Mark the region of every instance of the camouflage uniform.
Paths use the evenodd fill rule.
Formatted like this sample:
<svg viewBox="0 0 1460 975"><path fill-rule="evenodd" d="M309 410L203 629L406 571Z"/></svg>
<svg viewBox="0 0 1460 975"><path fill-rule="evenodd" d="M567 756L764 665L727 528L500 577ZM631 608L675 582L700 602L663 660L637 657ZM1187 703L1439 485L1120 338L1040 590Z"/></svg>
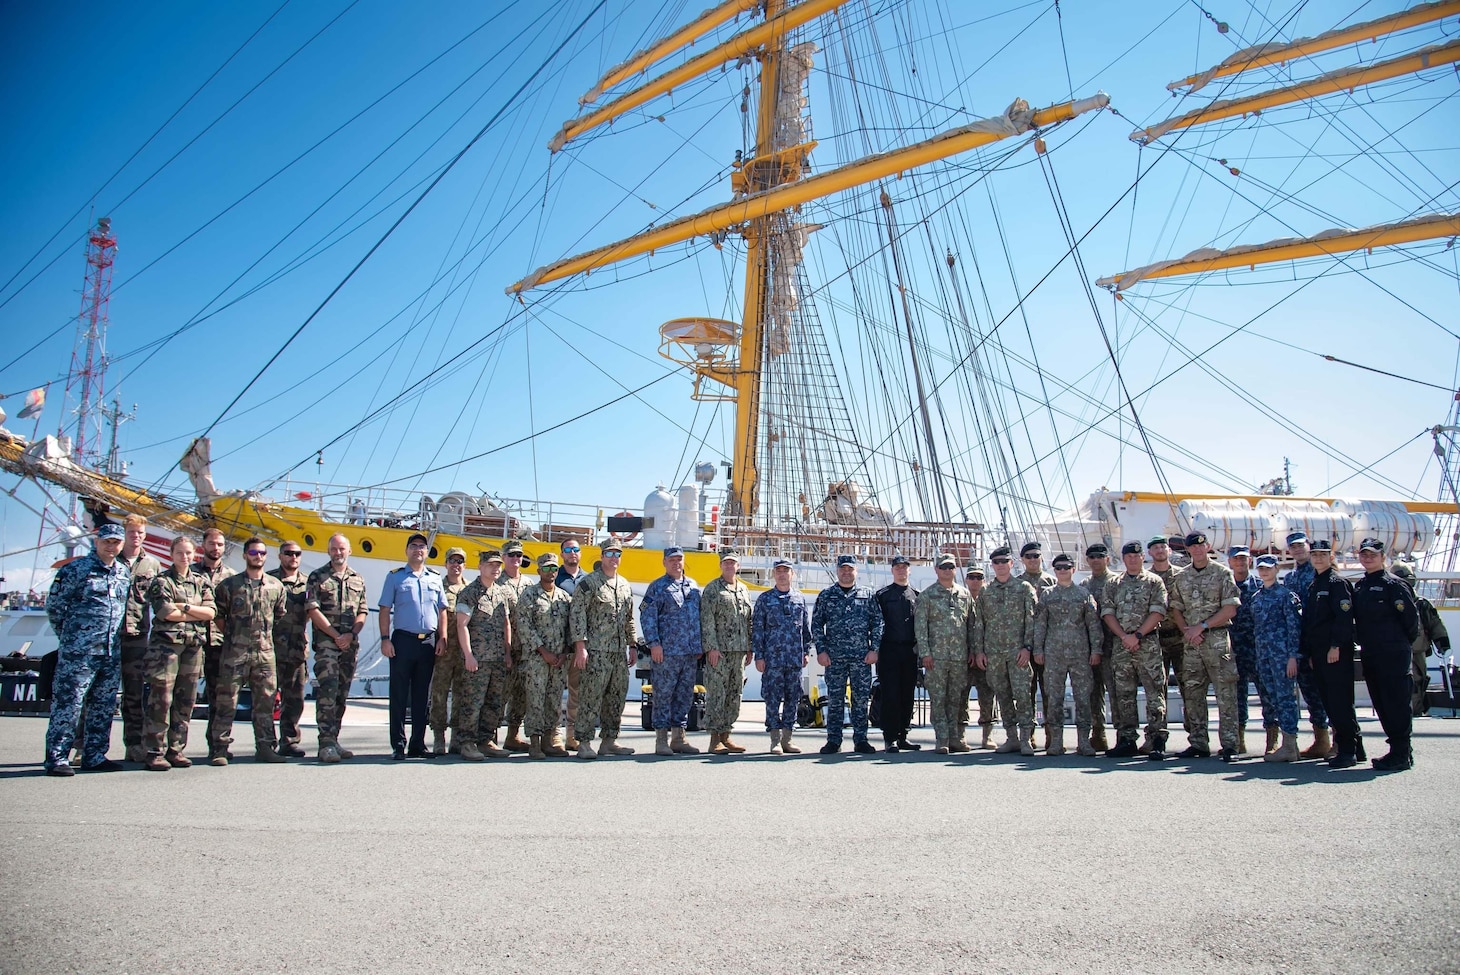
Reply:
<svg viewBox="0 0 1460 975"><path fill-rule="evenodd" d="M661 645L662 661L653 665L653 726L656 731L687 727L688 716L693 700L697 663L702 652L701 637L701 589L688 575L677 581L666 574L649 584L639 608L639 618L642 642L650 646Z"/></svg>
<svg viewBox="0 0 1460 975"><path fill-rule="evenodd" d="M529 736L541 736L544 742L556 731L559 711L572 652L569 636L572 596L556 587L549 593L539 583L526 586L518 599L514 620L514 642L524 656L523 667L527 695L526 732ZM543 656L543 652L553 655L559 662L550 664Z"/></svg>
<svg viewBox="0 0 1460 975"><path fill-rule="evenodd" d="M924 674L936 740L941 746L961 736L959 721L959 695L966 695L967 679L975 622L973 598L962 585L947 587L936 583L918 593L913 613L917 653L921 658L932 658L933 667Z"/></svg>
<svg viewBox="0 0 1460 975"><path fill-rule="evenodd" d="M1089 699L1091 716L1091 739L1103 739L1105 735L1104 711L1107 694L1110 700L1112 726L1118 725L1113 673L1114 651L1117 642L1114 636L1104 624L1102 616L1100 621L1101 641L1100 646L1101 664L1091 666L1091 690ZM1109 571L1098 576L1092 575L1081 584L1096 602L1099 611L1103 611L1105 589L1117 577Z"/></svg>
<svg viewBox="0 0 1460 975"><path fill-rule="evenodd" d="M465 671L466 692L462 700L457 731L462 745L490 742L496 738L503 716L503 704L508 681L506 632L516 599L515 588L497 582L487 585L479 578L463 588L457 597L455 618L466 617L471 652L478 665L476 671ZM457 652L464 658L467 647Z"/></svg>
<svg viewBox="0 0 1460 975"><path fill-rule="evenodd" d="M1146 737L1153 747L1164 751L1167 735L1165 673L1161 645L1154 631L1139 639L1136 651L1130 652L1118 638L1114 650L1114 694L1118 699L1118 707L1112 708L1117 730L1117 746L1136 742L1138 729L1137 686L1142 687L1146 695ZM1102 617L1114 619L1125 633L1135 634L1149 613L1156 612L1166 616L1168 610L1168 595L1160 576L1147 569L1135 575L1124 572L1108 585L1101 606Z"/></svg>
<svg viewBox="0 0 1460 975"><path fill-rule="evenodd" d="M596 727L601 729L601 738L616 739L619 734L628 685L627 649L638 643L632 610L632 588L619 574L611 578L596 570L580 580L573 595L570 632L572 642L585 641L588 661L580 679L580 699L575 731L580 743L592 742Z"/></svg>
<svg viewBox="0 0 1460 975"><path fill-rule="evenodd" d="M1315 730L1328 729L1330 724L1317 676L1309 658L1306 654L1300 658L1297 682L1308 711L1310 723ZM1308 592L1316 576L1316 571L1311 560L1296 566L1283 575L1281 582L1302 601L1306 601Z"/></svg>
<svg viewBox="0 0 1460 975"><path fill-rule="evenodd" d="M433 733L443 734L449 725L459 736L461 724L460 718L467 692L467 678L457 630L455 613L459 596L470 584L462 580L452 585L443 576L442 587L446 597L448 620L445 651L437 658L430 686L430 701L429 722ZM449 713L449 703L454 713Z"/></svg>
<svg viewBox="0 0 1460 975"><path fill-rule="evenodd" d="M1067 678L1072 688L1079 741L1084 744L1089 739L1092 723L1090 706L1092 682L1090 656L1102 651L1102 626L1096 601L1083 586L1071 585L1044 589L1036 607L1031 648L1034 653L1043 655L1045 672L1045 720L1050 742L1062 741L1064 690Z"/></svg>
<svg viewBox="0 0 1460 975"><path fill-rule="evenodd" d="M174 566L154 578L146 596L152 613L147 664L149 695L144 721L144 744L149 756L161 756L166 751L181 754L187 745L193 708L196 701L198 682L202 675L202 655L208 629L204 621L169 622L159 618L160 604L191 605L214 608L214 591L208 576L188 566Z"/></svg>
<svg viewBox="0 0 1460 975"><path fill-rule="evenodd" d="M82 766L87 767L106 762L120 683L120 636L127 612L130 571L118 558L108 567L93 552L65 564L57 573L50 588L46 606L47 616L59 640L58 658L51 691L51 710L46 736L44 763L48 769L67 763L84 706L85 716L82 737Z"/></svg>
<svg viewBox="0 0 1460 975"><path fill-rule="evenodd" d="M224 631L220 620L216 619L200 625L204 632L203 655L203 671L205 702L208 708L207 738L211 743L217 735L217 728L215 699L217 691L224 682L221 671L224 643ZM194 564L193 569L207 577L215 593L219 584L225 579L235 574L236 570L224 564L221 559L217 565L210 568L200 561Z"/></svg>
<svg viewBox="0 0 1460 975"><path fill-rule="evenodd" d="M1033 586L1023 580L1012 577L1002 583L996 578L986 581L975 608L974 650L987 656L988 679L997 698L1004 726L1009 735L1033 736L1034 716L1031 693L1032 666L1027 662L1021 667L1016 663L1019 651L1030 649L1034 615L1038 597Z"/></svg>
<svg viewBox="0 0 1460 975"><path fill-rule="evenodd" d="M1231 650L1228 625L1207 629L1199 645L1187 644L1184 649L1181 680L1185 728L1191 747L1210 751L1209 718L1207 688L1214 685L1217 703L1220 747L1235 753L1237 746L1237 666ZM1168 594L1171 613L1179 610L1188 626L1199 624L1227 606L1240 606L1240 597L1231 570L1215 560L1209 560L1204 567L1188 566L1176 576L1173 590Z"/></svg>
<svg viewBox="0 0 1460 975"><path fill-rule="evenodd" d="M273 637L274 628L288 611L287 590L276 578L263 573L259 580L251 580L247 574L235 574L223 580L215 590L215 601L224 638L218 689L215 699L217 710L216 721L210 716L210 751L214 754L226 753L231 742L240 685L247 680L252 694L252 719L255 747L273 749L277 746L273 717L276 671Z"/></svg>
<svg viewBox="0 0 1460 975"><path fill-rule="evenodd" d="M522 667L524 655L520 653L515 633L509 647L512 665L508 670L504 684L505 717L510 728L516 728L524 722L527 706L525 671ZM518 600L530 581L519 573L515 578L507 575L505 571L497 579L497 584L507 588L509 596L509 611L514 611ZM503 554L508 558L521 555L521 545L516 546L516 553L510 544Z"/></svg>
<svg viewBox="0 0 1460 975"><path fill-rule="evenodd" d="M1286 734L1296 736L1298 732L1297 684L1295 679L1287 676L1288 661L1301 659L1301 602L1296 594L1281 584L1266 588L1260 585L1248 598L1254 627L1253 635L1259 686L1267 688L1264 709L1265 724L1270 709L1276 727Z"/></svg>
<svg viewBox="0 0 1460 975"><path fill-rule="evenodd" d="M739 716L746 660L751 647L753 605L748 587L737 578L728 585L721 577L706 585L701 598L701 645L706 651L717 650L720 654L719 665L706 664L704 672L706 691L706 727L710 733L729 734Z"/></svg>
<svg viewBox="0 0 1460 975"><path fill-rule="evenodd" d="M297 571L291 579L284 579L282 567L267 572L284 586L286 601L285 615L275 623L273 633L276 681L279 703L278 741L283 745L298 747L301 740L300 721L303 711L308 678L307 667L307 641L308 613L306 605L307 576Z"/></svg>
<svg viewBox="0 0 1460 975"><path fill-rule="evenodd" d="M1157 634L1162 653L1162 661L1168 682L1171 676L1181 679L1185 642L1180 630L1169 616L1160 625ZM1169 599L1173 590L1174 581L1184 569L1169 564L1165 570L1149 569L1152 573L1160 577L1165 587Z"/></svg>
<svg viewBox="0 0 1460 975"><path fill-rule="evenodd" d="M1411 710L1416 717L1427 713L1426 692L1430 682L1425 658L1431 655L1433 647L1443 654L1448 654L1451 648L1449 634L1435 607L1430 600L1416 593L1414 597L1419 617L1419 634L1413 642L1411 657L1412 683ZM1413 592L1413 583L1407 578L1399 576L1410 588Z"/></svg>
<svg viewBox="0 0 1460 975"><path fill-rule="evenodd" d="M802 693L801 684L802 672L812 645L811 615L802 593L795 588L785 591L773 588L760 594L754 605L752 620L752 644L754 660L766 662L761 677L762 697L765 705L767 730L789 730L795 728L797 711Z"/></svg>
<svg viewBox="0 0 1460 975"><path fill-rule="evenodd" d="M1248 684L1255 685L1261 706L1264 728L1278 727L1267 689L1263 682L1256 649L1255 622L1250 604L1253 594L1263 586L1254 573L1236 583L1242 603L1230 625L1230 640L1238 672L1237 701L1239 729L1245 729L1249 715Z"/></svg>
<svg viewBox="0 0 1460 975"><path fill-rule="evenodd" d="M819 593L813 610L811 626L817 654L826 654L831 660L825 671L827 694L827 742L838 745L843 738L846 689L851 684L854 742L866 742L868 735L868 706L870 701L872 668L864 659L879 648L884 624L881 609L871 588L857 584L848 590L835 583Z"/></svg>
<svg viewBox="0 0 1460 975"><path fill-rule="evenodd" d="M337 744L343 717L356 666L359 647L358 633L354 635L347 649L342 650L316 626L313 630L314 671L316 683L316 724L320 747ZM306 607L310 610L318 609L337 634L351 634L360 615L369 613L365 581L359 573L347 567L343 575L335 574L331 563L310 572L306 585Z"/></svg>
<svg viewBox="0 0 1460 975"><path fill-rule="evenodd" d="M121 710L123 722L123 744L129 750L141 747L144 716L146 680L146 656L150 623L150 612L145 597L151 582L162 570L159 560L143 551L129 562L120 554L116 560L130 567L131 575L125 618L121 634L120 678L121 682Z"/></svg>
<svg viewBox="0 0 1460 975"><path fill-rule="evenodd" d="M1037 596L1042 596L1044 592L1057 584L1057 579L1050 573L1041 569L1037 574L1027 570L1015 577L1020 580L1027 582L1034 588ZM1031 657L1031 666L1030 694L1031 700L1036 707L1040 705L1045 696L1042 692L1044 687L1044 665L1036 662ZM1046 714L1046 724L1049 719Z"/></svg>

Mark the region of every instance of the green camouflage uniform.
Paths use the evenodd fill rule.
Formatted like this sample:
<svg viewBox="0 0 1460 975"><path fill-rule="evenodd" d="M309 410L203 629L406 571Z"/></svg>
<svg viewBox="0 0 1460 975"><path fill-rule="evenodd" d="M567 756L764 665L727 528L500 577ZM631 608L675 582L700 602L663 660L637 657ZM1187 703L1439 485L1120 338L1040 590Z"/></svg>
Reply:
<svg viewBox="0 0 1460 975"><path fill-rule="evenodd" d="M452 585L443 578L442 586L446 596L448 619L445 650L435 661L430 687L429 724L434 733L441 734L450 726L460 735L460 718L467 692L467 677L462 657L456 623L455 611L459 596L470 585L463 579Z"/></svg>
<svg viewBox="0 0 1460 975"><path fill-rule="evenodd" d="M319 746L336 745L357 662L359 646L358 634L353 633L356 619L369 611L365 579L348 566L343 576L335 574L331 563L310 572L306 585L306 607L310 610L318 609L335 632L342 635L353 634L350 645L343 651L317 627L313 628L314 671L316 682L316 719Z"/></svg>
<svg viewBox="0 0 1460 975"><path fill-rule="evenodd" d="M210 713L210 751L214 754L225 753L230 745L239 689L245 680L250 686L252 698L252 719L255 747L274 749L277 745L273 716L276 679L273 637L274 626L287 615L288 597L286 589L278 579L266 574L254 581L244 573L225 578L214 591L220 627L224 637L218 687L215 697L216 721Z"/></svg>
<svg viewBox="0 0 1460 975"><path fill-rule="evenodd" d="M1162 653L1163 666L1169 676L1174 676L1179 680L1182 672L1183 652L1186 645L1181 632L1169 615L1162 623L1157 633ZM1158 571L1154 569L1149 570L1162 579L1169 598L1173 590L1173 583L1183 570L1176 565L1168 565L1167 569Z"/></svg>
<svg viewBox="0 0 1460 975"><path fill-rule="evenodd" d="M1137 737L1137 686L1143 687L1146 695L1147 713L1146 735L1153 745L1164 749L1167 738L1166 703L1166 683L1161 648L1157 635L1153 632L1140 639L1134 654L1117 639L1114 650L1114 694L1118 699L1118 706L1112 709L1117 731L1117 744L1135 743ZM1114 618L1125 633L1135 633L1151 612L1158 612L1164 617L1168 611L1168 597L1161 577L1144 568L1138 575L1122 572L1107 587L1101 605L1102 618Z"/></svg>
<svg viewBox="0 0 1460 975"><path fill-rule="evenodd" d="M460 590L454 612L456 618L467 617L469 645L458 650L463 660L469 649L477 663L477 671L464 671L466 688L462 703L457 731L462 745L491 741L495 738L502 719L502 706L507 676L506 657L507 647L506 636L514 599L514 589L497 581L488 586L479 578Z"/></svg>
<svg viewBox="0 0 1460 975"><path fill-rule="evenodd" d="M987 580L976 605L975 651L987 656L987 676L997 698L1005 729L1012 735L1017 728L1021 733L1033 736L1034 716L1031 690L1032 668L1029 662L1019 667L1016 662L1019 651L1030 649L1034 614L1038 598L1034 587L1022 580L1012 577L1006 581Z"/></svg>
<svg viewBox="0 0 1460 975"><path fill-rule="evenodd" d="M307 685L307 575L297 571L291 579L283 579L283 568L277 568L267 573L280 582L286 593L286 610L284 616L275 623L273 633L276 685L279 696L279 710L278 741L297 747L302 739L299 724L302 716Z"/></svg>
<svg viewBox="0 0 1460 975"><path fill-rule="evenodd" d="M1217 699L1220 747L1235 751L1237 744L1237 670L1227 625L1206 631L1199 645L1185 644L1182 659L1181 688L1184 710L1184 726L1192 746L1210 751L1207 687L1214 684ZM1168 595L1171 611L1179 610L1187 625L1196 625L1214 615L1223 607L1240 605L1241 599L1231 570L1220 562L1210 561L1203 568L1187 567L1178 574Z"/></svg>
<svg viewBox="0 0 1460 975"><path fill-rule="evenodd" d="M946 743L959 736L959 696L966 698L970 655L974 641L973 632L976 627L973 598L963 586L946 587L936 583L918 594L912 615L918 658L932 658L933 667L925 672L924 679L930 702L931 719L938 742Z"/></svg>
<svg viewBox="0 0 1460 975"><path fill-rule="evenodd" d="M120 673L121 685L120 708L123 720L123 742L128 749L141 745L144 720L144 692L147 682L147 654L151 615L146 596L153 579L163 571L159 560L143 551L130 562L120 555L117 560L131 569L131 579L120 640Z"/></svg>
<svg viewBox="0 0 1460 975"><path fill-rule="evenodd" d="M524 658L519 664L523 671L527 702L524 730L528 736L542 736L545 745L558 726L558 717L572 652L569 636L572 596L555 587L549 592L538 583L526 586L517 600L514 622L514 643ZM543 655L544 651L555 658L551 664Z"/></svg>
<svg viewBox="0 0 1460 975"><path fill-rule="evenodd" d="M527 705L525 670L522 666L523 660L514 632L512 642L509 646L512 665L508 670L504 687L506 712L506 719L509 725L524 724ZM499 576L498 584L507 588L509 595L509 611L515 612L518 600L530 581L519 573L515 579L508 576L505 571Z"/></svg>
<svg viewBox="0 0 1460 975"><path fill-rule="evenodd" d="M217 730L215 699L217 691L224 682L220 669L223 656L224 630L220 619L216 616L214 620L201 625L206 634L203 649L203 669L205 702L208 708L207 737L210 743L216 738ZM228 566L221 560L210 569L202 560L195 563L192 569L207 577L215 592L222 581L235 574L236 570Z"/></svg>
<svg viewBox="0 0 1460 975"><path fill-rule="evenodd" d="M162 603L214 607L214 590L207 576L187 566L175 566L155 577L148 589L147 598L152 617L147 655L145 659L149 695L144 714L143 744L150 755L162 755L166 751L182 752L187 744L193 707L196 700L198 682L202 675L202 650L208 626L198 621L169 622L161 619L159 611Z"/></svg>
<svg viewBox="0 0 1460 975"><path fill-rule="evenodd" d="M1035 616L1032 646L1034 653L1043 654L1046 726L1052 739L1060 741L1064 720L1064 690L1067 678L1073 690L1076 723L1081 744L1088 740L1091 728L1090 698L1092 681L1090 657L1101 650L1101 623L1097 602L1082 585L1057 585L1041 592Z"/></svg>
<svg viewBox="0 0 1460 975"><path fill-rule="evenodd" d="M1104 714L1106 697L1110 695L1111 725L1119 725L1115 712L1116 703L1113 673L1114 649L1117 642L1114 636L1104 624L1103 616L1100 623L1101 641L1101 663L1091 667L1092 675L1090 702L1092 737L1104 736L1105 730ZM1098 610L1103 613L1105 589L1115 578L1114 574L1107 572L1099 576L1092 575L1083 582L1083 586L1096 601Z"/></svg>
<svg viewBox="0 0 1460 975"><path fill-rule="evenodd" d="M580 681L580 698L575 730L579 742L591 742L596 728L601 728L601 738L618 738L627 692L628 680L627 649L638 642L632 610L633 593L630 584L618 575L611 579L598 570L580 579L573 596L570 631L572 643L585 640L588 660Z"/></svg>
<svg viewBox="0 0 1460 975"><path fill-rule="evenodd" d="M754 602L747 586L737 578L729 584L717 577L704 588L701 598L701 644L707 654L712 649L720 652L719 665L711 666L707 657L704 672L706 692L706 731L729 735L739 715L747 655L751 650L751 624Z"/></svg>

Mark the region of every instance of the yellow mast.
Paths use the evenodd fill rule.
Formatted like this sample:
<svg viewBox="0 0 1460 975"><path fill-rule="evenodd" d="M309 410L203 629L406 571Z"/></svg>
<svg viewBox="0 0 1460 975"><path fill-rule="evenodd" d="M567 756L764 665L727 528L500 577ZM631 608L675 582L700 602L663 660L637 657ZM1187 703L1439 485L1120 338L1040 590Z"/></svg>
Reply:
<svg viewBox="0 0 1460 975"><path fill-rule="evenodd" d="M1252 113L1341 91L1349 90L1423 70L1460 61L1460 40L1446 44L1430 46L1408 55L1362 67L1342 69L1287 87L1247 97L1221 100L1150 127L1136 130L1130 135L1130 140L1146 145L1173 131L1232 117Z"/></svg>
<svg viewBox="0 0 1460 975"><path fill-rule="evenodd" d="M689 23L613 68L602 77L593 88L579 99L580 106L593 103L608 89L659 61L683 47L692 44L706 33L744 13L761 7L761 0L728 0L718 6L705 11Z"/></svg>
<svg viewBox="0 0 1460 975"><path fill-rule="evenodd" d="M1460 0L1435 0L1435 2L1423 3L1395 14L1284 44L1264 44L1238 51L1213 68L1167 84L1168 91L1188 88L1193 93L1216 78L1232 76L1250 70L1280 64L1353 43L1369 40L1412 27L1460 14Z"/></svg>
<svg viewBox="0 0 1460 975"><path fill-rule="evenodd" d="M1097 279L1097 285L1120 292L1144 280L1258 265L1355 251L1460 235L1460 213L1427 215L1396 223L1355 230L1335 230L1307 238L1286 238L1263 244L1244 245L1223 250L1202 249L1175 260L1161 262Z"/></svg>

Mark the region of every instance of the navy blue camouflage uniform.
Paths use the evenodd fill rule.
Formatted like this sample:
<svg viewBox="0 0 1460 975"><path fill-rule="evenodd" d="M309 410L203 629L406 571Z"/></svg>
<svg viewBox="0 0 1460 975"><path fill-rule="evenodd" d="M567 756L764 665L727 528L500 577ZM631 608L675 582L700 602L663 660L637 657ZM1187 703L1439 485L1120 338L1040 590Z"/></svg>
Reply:
<svg viewBox="0 0 1460 975"><path fill-rule="evenodd" d="M677 581L667 574L649 584L639 609L641 637L645 645L662 647L662 661L653 665L653 726L656 731L686 728L693 699L697 663L702 653L701 632L701 588L686 575Z"/></svg>
<svg viewBox="0 0 1460 975"><path fill-rule="evenodd" d="M1330 725L1329 716L1320 687L1319 681L1309 657L1305 654L1299 663L1298 686L1308 710L1310 723L1314 729L1327 729ZM1308 561L1297 566L1283 575L1281 582L1305 603L1316 574L1312 561Z"/></svg>
<svg viewBox="0 0 1460 975"><path fill-rule="evenodd" d="M846 689L850 683L852 694L852 722L854 742L866 742L868 735L868 711L871 689L872 665L866 662L867 655L879 649L885 623L880 606L871 587L857 585L848 589L834 583L819 593L813 612L811 627L817 653L827 655L829 661L825 668L827 695L827 742L838 745L843 739Z"/></svg>
<svg viewBox="0 0 1460 975"><path fill-rule="evenodd" d="M753 659L766 663L761 678L762 697L765 702L767 731L794 729L801 695L801 677L812 643L809 608L802 593L793 588L785 592L773 587L757 598L752 615L752 639Z"/></svg>
<svg viewBox="0 0 1460 975"><path fill-rule="evenodd" d="M54 579L46 602L47 615L59 641L57 665L53 680L50 718L46 736L44 764L48 769L67 762L76 736L78 719L84 706L85 720L81 747L83 768L105 762L120 689L120 637L130 585L131 570L118 559L108 567L92 552L63 566Z"/></svg>
<svg viewBox="0 0 1460 975"><path fill-rule="evenodd" d="M1254 648L1259 689L1266 688L1263 703L1265 728L1269 720L1285 734L1297 736L1299 720L1296 679L1286 676L1289 660L1301 661L1302 605L1296 594L1280 583L1265 588L1259 583L1254 593L1243 592L1244 606L1248 606L1254 623Z"/></svg>
<svg viewBox="0 0 1460 975"><path fill-rule="evenodd" d="M1270 695L1263 682L1256 645L1255 624L1251 604L1252 595L1262 588L1261 580L1253 573L1236 583L1242 601L1230 625L1230 640L1238 672L1237 700L1239 729L1245 728L1249 717L1248 686L1255 685L1261 706L1263 728L1279 727L1270 699Z"/></svg>

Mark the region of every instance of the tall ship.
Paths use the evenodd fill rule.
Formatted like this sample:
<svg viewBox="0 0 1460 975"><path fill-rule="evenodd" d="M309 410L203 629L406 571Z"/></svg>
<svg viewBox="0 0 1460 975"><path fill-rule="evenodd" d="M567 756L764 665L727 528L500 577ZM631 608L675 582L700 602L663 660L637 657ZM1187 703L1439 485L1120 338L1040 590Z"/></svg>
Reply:
<svg viewBox="0 0 1460 975"><path fill-rule="evenodd" d="M358 375L321 397L296 397L280 425L220 422L259 407L247 398L298 331L186 448L178 468L145 485L115 461L121 401L66 415L56 435L0 433L0 470L78 501L52 520L74 543L100 520L145 513L162 545L170 534L221 528L233 560L249 536L301 544L306 570L322 564L331 535L349 538L353 565L377 591L415 531L429 535L434 565L455 545L472 552L518 540L532 557L577 538L587 569L610 537L626 547L620 570L639 592L662 572L663 549L684 547L687 573L704 584L719 573L718 551L733 546L749 585L766 588L774 559L791 558L808 593L830 583L835 556L856 555L863 582L886 583L892 555L910 558L914 586L931 584L937 554L979 565L993 547L1039 541L1047 554L1204 530L1215 544L1281 553L1295 529L1347 551L1376 535L1441 605L1455 597L1460 465L1454 241L1460 233L1453 98L1460 2L1419 3L1298 37L1296 19L1228 25L1201 10L1202 52L1225 47L1231 54L1174 82L1153 108L1144 44L1162 25L1127 23L1127 50L1077 29L1057 2L992 9L914 2L730 0L678 24L644 19L645 43L628 59L585 75L585 59L559 61L620 13L599 5L555 28L561 43L517 89L558 95L503 103L517 135L538 137L534 156L501 151L529 189L462 204L480 227L533 224L520 246L482 261L496 228L453 242L421 293L444 301L469 280L483 310L456 353L418 357L396 395L376 395ZM251 464L272 474L248 486L215 483L214 443L229 452L306 416L319 444L290 465L255 446ZM481 138L508 140L497 114L448 162L318 306L299 313L301 333L336 296L390 271L370 259L454 169L471 166ZM611 394L568 416L532 362L549 348L556 368ZM425 448L343 484L325 475L326 454L388 452L393 437ZM423 424L420 392L449 383L457 391L443 423ZM1307 408L1270 406L1279 386L1311 386ZM367 358L391 320L383 314L355 332ZM294 360L296 370L348 373L349 348L328 363ZM1434 411L1420 419L1379 409L1401 395ZM1283 457L1300 447L1329 468L1299 467L1299 488ZM385 674L366 646L361 679ZM531 496L546 476L565 500ZM558 96L588 77L576 106Z"/></svg>

